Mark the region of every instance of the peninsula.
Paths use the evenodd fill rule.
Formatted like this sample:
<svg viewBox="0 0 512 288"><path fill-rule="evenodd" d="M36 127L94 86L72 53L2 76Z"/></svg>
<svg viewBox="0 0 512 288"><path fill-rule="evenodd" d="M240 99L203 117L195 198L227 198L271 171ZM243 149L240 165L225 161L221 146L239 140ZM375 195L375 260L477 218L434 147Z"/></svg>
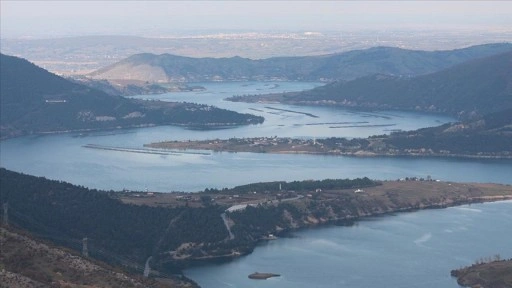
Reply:
<svg viewBox="0 0 512 288"><path fill-rule="evenodd" d="M399 147L390 142L399 140L400 139L384 135L379 137L372 137L365 139L330 138L320 139L304 139L271 137L241 138L222 139L187 141L169 141L147 144L144 147L174 150L207 150L217 152L229 152L234 153L241 152L287 154L304 154L358 156L361 157L384 156L447 157L472 158L481 158L512 159L512 146L509 146L508 150L484 151L458 151L450 149L434 149L428 146L427 142L422 143L423 146L415 147ZM508 145L512 138L510 137L504 137L503 142L496 142L501 146ZM466 142L469 146L475 142Z"/></svg>
<svg viewBox="0 0 512 288"><path fill-rule="evenodd" d="M446 124L436 127L425 128L412 131L395 131L388 135L379 135L366 138L356 138L350 139L333 137L329 138L305 139L270 137L219 139L195 141L168 141L157 143L152 143L144 146L155 148L186 150L208 150L220 152L286 153L361 156L401 156L483 158L489 158L512 159L512 108L489 114L474 120ZM335 125L334 128L343 127L360 127L361 123L347 122L339 123L312 123L308 125L326 124Z"/></svg>
<svg viewBox="0 0 512 288"><path fill-rule="evenodd" d="M251 253L258 243L303 228L327 224L348 225L362 218L423 209L440 208L478 202L512 200L512 185L444 182L432 179L427 175L423 178L406 178L393 181L378 181L365 178L351 179L334 179L285 182L284 181L256 183L222 189L208 189L195 193L162 193L134 191L99 191L58 181L18 173L1 168L0 173L0 189L7 192L0 194L0 201L9 205L9 223L51 239L58 239L61 244L80 243L85 236L90 239L89 256L100 257L110 263L137 270L146 263L151 269L151 275L159 275L159 271L180 275L182 267L217 260L227 260Z"/></svg>
<svg viewBox="0 0 512 288"><path fill-rule="evenodd" d="M476 263L470 266L451 271L452 277L457 277L457 281L460 286L467 287L480 287L493 288L512 287L512 259L505 260L501 260L499 255L495 255L493 258L485 260L480 260Z"/></svg>
<svg viewBox="0 0 512 288"><path fill-rule="evenodd" d="M46 134L72 132L78 132L83 133L92 131L147 127L162 125L172 125L188 127L195 129L215 129L262 123L265 118L248 114L243 114L209 105L180 102L148 101L121 97L114 91L112 95L79 83L72 82L49 72L21 58L0 54L2 66L0 77L1 82L0 89L0 139L15 137L33 134Z"/></svg>

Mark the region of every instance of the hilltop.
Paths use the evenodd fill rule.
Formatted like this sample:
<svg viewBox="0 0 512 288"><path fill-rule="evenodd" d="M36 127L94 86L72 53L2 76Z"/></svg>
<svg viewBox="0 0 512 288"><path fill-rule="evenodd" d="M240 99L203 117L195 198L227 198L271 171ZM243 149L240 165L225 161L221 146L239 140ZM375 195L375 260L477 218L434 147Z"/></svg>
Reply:
<svg viewBox="0 0 512 288"><path fill-rule="evenodd" d="M278 235L301 228L330 223L346 223L365 217L418 209L437 208L476 202L512 199L512 190L510 186L495 184L475 184L428 181L423 179L410 179L406 181L375 181L367 178L353 179L329 179L318 181L305 181L257 183L219 190L211 189L196 193L109 192L93 190L59 181L54 181L0 169L0 189L4 192L0 196L0 203L9 202L9 222L47 239L75 249L85 236L89 239L89 255L117 266L140 267L147 261L151 269L156 269L152 275L157 275L161 272L179 274L181 269L189 265L220 259L232 259L251 252L260 240L268 239L269 234Z"/></svg>
<svg viewBox="0 0 512 288"><path fill-rule="evenodd" d="M104 129L109 129L161 125L173 125L213 127L222 126L244 125L263 122L263 118L199 104L133 100L114 95L110 95L98 90L74 83L53 74L23 59L1 54L0 91L0 134L1 138L37 133L48 133Z"/></svg>
<svg viewBox="0 0 512 288"><path fill-rule="evenodd" d="M249 96L239 96L228 98L233 101L258 102L276 102L301 105L327 105L368 109L391 109L438 112L454 115L464 118L500 111L512 108L512 51L483 58L469 61L441 71L415 77L400 77L379 74L360 78L350 81L340 81L333 83L304 92Z"/></svg>
<svg viewBox="0 0 512 288"><path fill-rule="evenodd" d="M391 47L378 47L333 54L317 56L291 57L276 57L258 60L239 57L221 58L195 58L166 54L157 55L149 53L137 54L89 74L92 79L123 80L135 80L154 83L219 81L265 81L272 80L295 81L318 81L351 80L376 73L410 77L435 72L469 60L505 52L512 50L512 44L508 43L479 45L461 49L442 51L423 51L409 50Z"/></svg>

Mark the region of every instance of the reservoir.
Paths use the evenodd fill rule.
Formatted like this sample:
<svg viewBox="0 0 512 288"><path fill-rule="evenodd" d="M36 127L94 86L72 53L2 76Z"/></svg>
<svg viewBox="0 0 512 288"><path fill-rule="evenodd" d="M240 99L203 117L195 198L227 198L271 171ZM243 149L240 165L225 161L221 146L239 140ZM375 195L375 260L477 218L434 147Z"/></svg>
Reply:
<svg viewBox="0 0 512 288"><path fill-rule="evenodd" d="M350 227L327 227L304 230L294 233L293 238L281 238L261 245L251 254L228 263L199 267L188 270L184 273L204 288L223 287L247 288L266 287L293 288L337 288L341 287L354 288L400 287L409 288L457 288L456 279L450 276L450 270L473 264L478 259L499 255L503 260L512 257L512 247L509 242L512 237L512 201L492 203L477 204L441 209L403 213L360 221ZM281 274L281 276L264 280L251 280L246 276L257 271Z"/></svg>
<svg viewBox="0 0 512 288"><path fill-rule="evenodd" d="M263 124L229 129L201 131L169 126L96 132L22 137L0 142L0 166L20 172L104 190L201 191L207 188L221 188L263 181L366 177L383 180L410 177L428 177L451 181L512 183L512 160L439 158L381 157L365 158L334 156L228 153L185 154L181 153L151 154L129 152L141 148L147 143L170 140L198 140L222 138L267 136L316 138L323 137L361 137L389 133L393 130L409 130L438 125L456 120L443 115L396 111L359 111L328 107L309 107L262 103L235 103L222 100L233 95L298 91L315 87L320 83L280 82L270 83L252 82L197 84L206 87L205 91L177 93L136 97L172 101L181 101L201 103L266 117ZM284 238L259 245L252 254L228 263L193 268L184 272L203 287L398 287L457 287L456 281L450 276L450 270L473 263L477 259L499 254L504 258L512 258L512 202L501 202L406 213L361 221L350 227L326 227L295 232L292 238ZM268 272L282 275L268 280L250 280L246 276L255 272ZM84 148L87 144L127 148L123 151Z"/></svg>
<svg viewBox="0 0 512 288"><path fill-rule="evenodd" d="M233 103L222 99L234 95L239 95L304 90L320 85L319 83L283 82L237 82L233 83L197 83L205 87L206 91L175 93L136 97L162 100L194 102L264 116L265 122L259 125L244 126L231 129L201 131L169 126L110 131L82 134L67 134L23 137L0 142L0 166L16 171L63 181L92 188L111 190L143 190L164 192L173 191L201 191L207 188L221 188L262 181L368 177L375 179L396 179L406 177L431 177L435 179L456 181L512 183L512 160L479 160L431 158L388 158L384 157L364 158L333 156L262 154L239 153L175 154L169 155L133 153L125 151L102 150L85 148L87 144L140 149L146 143L169 140L206 139L267 136L316 138L314 137L365 137L378 134L390 133L391 129L409 130L438 125L456 120L443 115L395 111L366 112L329 107L309 107L262 103ZM283 110L312 114L319 118L314 118L304 114L289 112Z"/></svg>

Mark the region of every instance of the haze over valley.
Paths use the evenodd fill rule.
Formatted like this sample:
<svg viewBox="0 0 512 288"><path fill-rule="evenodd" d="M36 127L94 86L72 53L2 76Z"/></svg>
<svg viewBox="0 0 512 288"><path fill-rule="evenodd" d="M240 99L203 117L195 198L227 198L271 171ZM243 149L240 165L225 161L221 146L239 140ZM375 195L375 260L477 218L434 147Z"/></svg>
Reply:
<svg viewBox="0 0 512 288"><path fill-rule="evenodd" d="M219 58L240 57L254 59L261 59L275 57L293 57L325 55L382 46L387 46L413 50L424 50L428 51L458 49L481 44L511 42L512 32L508 31L491 32L485 31L475 34L473 30L452 32L440 30L429 30L413 31L394 29L389 31L376 29L367 31L352 30L332 31L279 31L250 32L240 31L231 32L215 31L199 31L182 35L147 36L105 35L81 36L61 36L57 38L6 38L1 40L2 53L24 58L52 72L62 75L79 75L89 73L115 63L133 55L142 53L163 54L171 54L186 57L202 58L207 57Z"/></svg>
<svg viewBox="0 0 512 288"><path fill-rule="evenodd" d="M349 1L199 2L164 1L46 2L1 1L0 90L0 282L2 287L346 287L491 287L512 287L511 212L512 188L512 23L509 15L512 5L506 1L438 2Z"/></svg>

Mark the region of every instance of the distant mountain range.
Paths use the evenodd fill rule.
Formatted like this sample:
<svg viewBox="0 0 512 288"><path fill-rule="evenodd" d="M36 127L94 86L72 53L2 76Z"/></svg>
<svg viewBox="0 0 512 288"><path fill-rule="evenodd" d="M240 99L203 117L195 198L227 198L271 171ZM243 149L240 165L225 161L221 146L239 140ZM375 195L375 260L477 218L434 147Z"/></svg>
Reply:
<svg viewBox="0 0 512 288"><path fill-rule="evenodd" d="M259 60L253 60L239 57L225 58L192 58L166 54L158 55L146 53L134 55L119 62L93 72L88 76L94 79L121 80L135 80L154 83L180 82L266 80L311 81L352 80L357 78L374 74L381 74L410 77L435 72L474 59L501 53L512 50L512 44L507 43L474 46L462 49L443 51L419 51L388 47L378 47L335 54L319 56L293 57L278 57Z"/></svg>
<svg viewBox="0 0 512 288"><path fill-rule="evenodd" d="M413 77L400 77L379 74L360 78L350 81L340 81L307 91L302 92L257 96L239 97L233 97L229 100L246 102L269 101L303 105L333 105L369 109L393 109L427 111L446 113L466 118L476 114L486 114L512 108L512 51L501 54L474 60L434 73Z"/></svg>
<svg viewBox="0 0 512 288"><path fill-rule="evenodd" d="M133 100L107 94L101 91L68 81L45 70L23 59L0 54L1 65L0 70L0 137L3 138L35 133L48 133L68 131L90 130L173 124L211 127L261 123L263 118L199 104Z"/></svg>

